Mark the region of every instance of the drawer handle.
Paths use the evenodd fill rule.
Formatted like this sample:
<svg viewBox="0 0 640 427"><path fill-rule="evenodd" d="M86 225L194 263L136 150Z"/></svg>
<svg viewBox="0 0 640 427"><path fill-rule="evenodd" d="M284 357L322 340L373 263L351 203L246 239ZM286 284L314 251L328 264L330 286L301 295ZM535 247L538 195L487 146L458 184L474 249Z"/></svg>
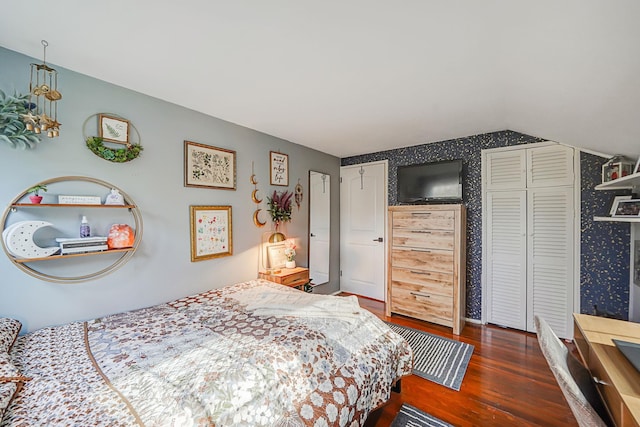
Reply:
<svg viewBox="0 0 640 427"><path fill-rule="evenodd" d="M609 386L610 384L602 380L595 376L594 375L593 379L596 384L604 385L605 386Z"/></svg>
<svg viewBox="0 0 640 427"><path fill-rule="evenodd" d="M430 295L424 294L417 292L411 292L409 293L415 296L427 298L430 298Z"/></svg>
<svg viewBox="0 0 640 427"><path fill-rule="evenodd" d="M415 274L421 275L425 275L429 276L432 274L429 272L418 271L410 270L410 273Z"/></svg>
<svg viewBox="0 0 640 427"><path fill-rule="evenodd" d="M431 234L431 231L421 230L411 230L411 233L429 234Z"/></svg>
<svg viewBox="0 0 640 427"><path fill-rule="evenodd" d="M433 213L429 212L416 212L412 213L412 216L429 216Z"/></svg>
<svg viewBox="0 0 640 427"><path fill-rule="evenodd" d="M412 252L418 252L431 253L431 250L421 249L411 249Z"/></svg>

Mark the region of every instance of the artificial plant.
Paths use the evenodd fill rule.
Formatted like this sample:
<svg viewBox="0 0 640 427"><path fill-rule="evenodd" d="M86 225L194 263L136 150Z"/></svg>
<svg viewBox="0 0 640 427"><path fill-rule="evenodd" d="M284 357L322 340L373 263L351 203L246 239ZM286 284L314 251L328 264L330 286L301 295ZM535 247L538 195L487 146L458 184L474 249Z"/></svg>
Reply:
<svg viewBox="0 0 640 427"><path fill-rule="evenodd" d="M31 111L29 107L33 105L28 102L29 95L9 95L0 90L0 141L6 143L12 148L32 148L41 141L40 135L26 129L23 119L23 115L27 114Z"/></svg>

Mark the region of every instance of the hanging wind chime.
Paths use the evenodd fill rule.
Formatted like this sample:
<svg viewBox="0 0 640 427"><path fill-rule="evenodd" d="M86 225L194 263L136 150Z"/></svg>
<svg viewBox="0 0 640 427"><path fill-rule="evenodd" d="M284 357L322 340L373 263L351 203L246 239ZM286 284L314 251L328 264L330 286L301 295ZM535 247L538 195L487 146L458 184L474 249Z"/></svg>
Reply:
<svg viewBox="0 0 640 427"><path fill-rule="evenodd" d="M31 73L29 89L30 93L29 98L29 112L23 115L23 119L26 129L35 133L39 134L46 131L46 135L51 138L58 137L61 124L57 120L57 101L62 100L62 95L57 89L57 78L58 74L56 70L46 65L46 49L49 43L45 40L42 40L43 50L43 64L38 64L32 63L30 69Z"/></svg>

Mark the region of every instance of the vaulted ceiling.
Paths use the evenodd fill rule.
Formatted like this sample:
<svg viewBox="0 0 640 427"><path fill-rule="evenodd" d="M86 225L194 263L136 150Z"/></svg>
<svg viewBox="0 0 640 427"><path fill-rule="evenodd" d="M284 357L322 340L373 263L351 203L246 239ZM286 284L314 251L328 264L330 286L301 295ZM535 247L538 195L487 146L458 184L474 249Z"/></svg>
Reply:
<svg viewBox="0 0 640 427"><path fill-rule="evenodd" d="M41 39L48 40L47 62L341 157L506 129L510 129L603 153L622 153L634 158L640 153L640 2L636 0L416 0L394 1L362 0L343 1L265 0L226 1L184 0L180 1L120 0L93 2L82 0L4 2L0 16L0 46L38 58L42 57Z"/></svg>

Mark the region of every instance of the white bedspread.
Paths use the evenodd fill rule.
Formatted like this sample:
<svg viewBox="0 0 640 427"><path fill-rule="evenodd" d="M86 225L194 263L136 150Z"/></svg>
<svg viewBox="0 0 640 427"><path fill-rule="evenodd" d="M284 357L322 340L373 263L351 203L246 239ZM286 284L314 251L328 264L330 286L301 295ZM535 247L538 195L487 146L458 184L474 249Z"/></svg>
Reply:
<svg viewBox="0 0 640 427"><path fill-rule="evenodd" d="M351 322L361 320L361 310L356 296L343 297L322 295L315 295L304 292L291 292L287 289L267 289L257 292L241 292L234 294L233 298L246 305L246 310L260 316L290 316L310 318L324 318L339 319Z"/></svg>

